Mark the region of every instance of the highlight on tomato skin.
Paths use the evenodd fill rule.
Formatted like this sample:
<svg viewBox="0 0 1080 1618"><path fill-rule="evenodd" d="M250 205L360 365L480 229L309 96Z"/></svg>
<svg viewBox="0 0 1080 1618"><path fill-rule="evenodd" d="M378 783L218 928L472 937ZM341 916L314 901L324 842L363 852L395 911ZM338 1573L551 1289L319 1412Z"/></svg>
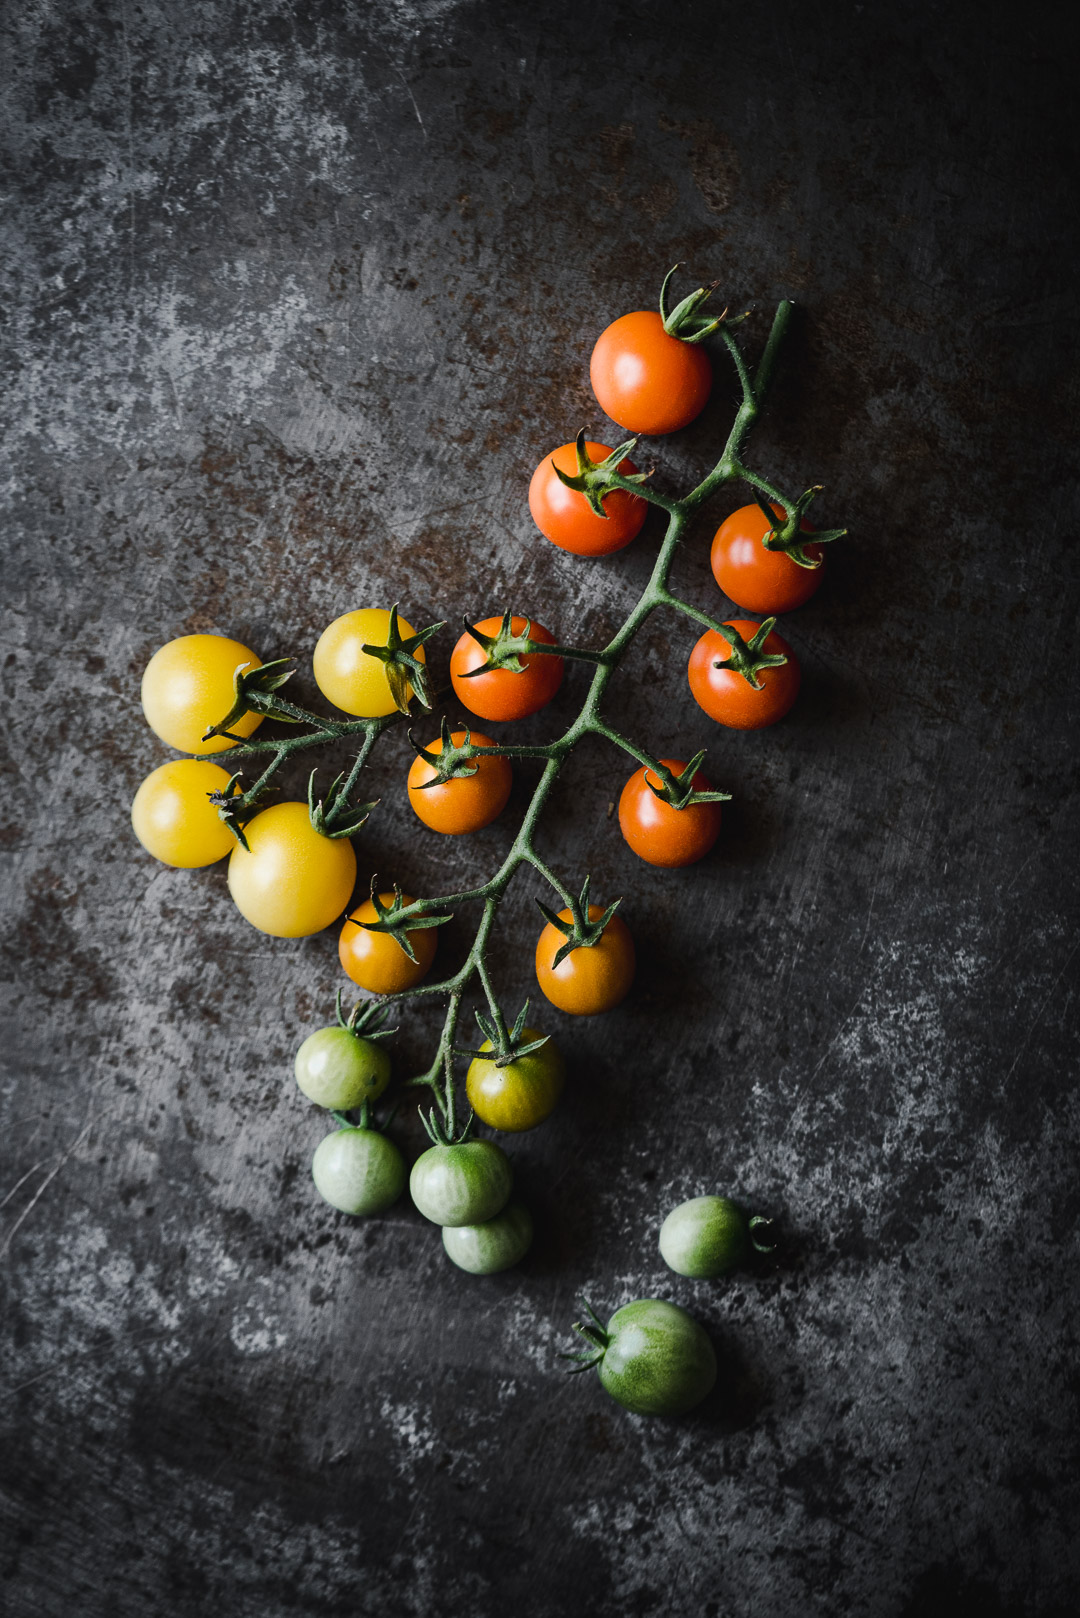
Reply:
<svg viewBox="0 0 1080 1618"><path fill-rule="evenodd" d="M247 849L237 843L229 857L228 886L237 908L255 928L272 936L290 938L308 936L330 925L346 910L356 879L356 857L348 838L331 839L318 833L311 824L308 804L295 801L274 804L255 815L244 827Z"/></svg>
<svg viewBox="0 0 1080 1618"><path fill-rule="evenodd" d="M418 817L431 829L447 835L462 835L482 829L496 819L507 803L512 786L512 768L508 758L492 755L475 759L476 773L428 786L438 776L435 767L418 754L408 772L409 801ZM493 739L478 732L470 732L472 744L479 747L495 747ZM467 734L464 729L451 732L451 742L455 747L464 744ZM427 750L442 753L442 741L436 737Z"/></svg>
<svg viewBox="0 0 1080 1618"><path fill-rule="evenodd" d="M370 931L364 924L378 921L378 915L374 903L369 898L350 912L341 929L338 948L340 965L350 980L371 994L384 995L402 992L417 985L428 972L436 955L438 928L411 929L406 935L417 959L413 962L391 934ZM396 896L391 890L378 895L383 907L391 906ZM402 894L403 907L415 902L412 895Z"/></svg>
<svg viewBox="0 0 1080 1618"><path fill-rule="evenodd" d="M168 745L187 754L210 754L227 751L236 745L236 741L220 735L203 740L205 732L224 718L235 701L234 673L243 664L251 671L261 666L261 660L250 648L232 638L210 634L195 634L178 637L156 651L146 666L141 683L141 698L144 715L151 729ZM249 711L238 717L230 727L235 737L248 738L262 722L262 716Z"/></svg>
<svg viewBox="0 0 1080 1618"><path fill-rule="evenodd" d="M145 849L157 860L175 868L201 868L225 858L237 843L210 800L210 793L224 793L230 778L228 772L214 763L188 758L170 761L158 767L141 784L131 805L132 828Z"/></svg>
<svg viewBox="0 0 1080 1618"><path fill-rule="evenodd" d="M825 571L825 547L810 542L805 545L806 554L817 559L818 565L813 568L802 567L781 550L768 550L762 541L770 530L763 511L755 502L732 513L717 530L712 542L710 556L712 572L718 586L742 610L768 616L789 612L806 603L819 590ZM770 506L779 524L784 522L788 513L776 502ZM815 530L804 519L800 524L801 531L811 536Z"/></svg>
<svg viewBox="0 0 1080 1618"><path fill-rule="evenodd" d="M661 315L655 311L634 311L612 322L596 341L590 361L590 381L599 405L614 422L635 434L664 435L679 430L695 419L707 403L712 387L712 367L703 348L666 333Z"/></svg>
<svg viewBox="0 0 1080 1618"><path fill-rule="evenodd" d="M779 721L789 712L797 697L801 681L800 665L790 645L774 630L767 637L763 649L767 653L785 655L786 663L760 670L761 689L757 689L739 672L717 666L732 656L732 645L714 630L707 630L693 647L688 666L688 678L692 694L699 705L713 720L729 728L744 730L763 728ZM732 619L731 624L748 642L760 627L755 621Z"/></svg>
<svg viewBox="0 0 1080 1618"><path fill-rule="evenodd" d="M719 837L721 826L721 805L717 802L693 804L678 810L657 796L651 785L662 786L659 779L643 766L629 778L620 795L618 811L620 830L631 850L645 862L658 867L672 869L695 863L709 853ZM692 779L693 790L699 792L712 791L712 784L700 769ZM678 776L686 767L686 761L664 758L658 761Z"/></svg>
<svg viewBox="0 0 1080 1618"><path fill-rule="evenodd" d="M628 545L640 531L647 514L647 501L618 488L602 498L602 503L607 516L601 517L593 511L583 494L564 485L558 477L552 463L567 475L577 475L577 444L569 443L559 447L544 458L534 471L529 489L529 507L534 521L542 533L558 547L574 554L594 557L612 554ZM584 447L591 461L599 463L613 452L601 443L586 441ZM619 473L628 477L636 473L637 467L628 458L619 463Z"/></svg>
<svg viewBox="0 0 1080 1618"><path fill-rule="evenodd" d="M486 654L483 646L466 631L454 647L450 663L451 682L458 700L475 715L489 721L507 721L525 718L541 710L555 696L563 680L564 662L561 657L537 653L521 655L523 670L493 669L474 675L470 671L482 667ZM555 636L535 620L515 615L511 619L511 633L519 637L529 627L529 639L554 646ZM502 616L481 619L474 626L482 635L496 636L502 623Z"/></svg>
<svg viewBox="0 0 1080 1618"><path fill-rule="evenodd" d="M383 717L395 712L396 704L383 662L362 650L364 645L387 646L392 614L384 608L363 608L348 612L333 621L322 633L313 653L313 674L320 691L330 703L354 717ZM402 639L416 634L412 626L399 614L398 631ZM426 663L425 651L421 644L415 654L419 662Z"/></svg>

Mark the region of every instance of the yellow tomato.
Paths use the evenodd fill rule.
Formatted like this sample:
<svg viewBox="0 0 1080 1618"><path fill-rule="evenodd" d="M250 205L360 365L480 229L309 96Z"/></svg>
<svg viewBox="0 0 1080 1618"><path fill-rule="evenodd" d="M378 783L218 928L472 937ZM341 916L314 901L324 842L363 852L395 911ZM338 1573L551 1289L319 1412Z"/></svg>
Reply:
<svg viewBox="0 0 1080 1618"><path fill-rule="evenodd" d="M328 701L354 717L382 717L396 710L383 662L361 651L363 644L385 646L389 638L390 612L384 609L368 608L350 612L338 618L324 630L315 648L313 663L316 683ZM400 637L406 640L416 632L399 614L398 625ZM426 661L423 646L414 654L422 664Z"/></svg>
<svg viewBox="0 0 1080 1618"><path fill-rule="evenodd" d="M237 844L230 858L228 880L230 892L241 913L256 929L276 937L302 937L318 932L334 921L348 905L356 879L356 858L349 839L329 839L312 828L307 804L283 801L262 811L244 826L248 850Z"/></svg>
<svg viewBox="0 0 1080 1618"><path fill-rule="evenodd" d="M143 711L150 726L168 745L186 753L215 753L232 747L235 743L219 736L202 742L205 731L225 717L234 703L234 672L241 663L256 669L262 661L242 643L222 636L202 634L178 637L153 655L144 672L141 690ZM250 736L261 722L262 716L248 713L229 727L240 737Z"/></svg>
<svg viewBox="0 0 1080 1618"><path fill-rule="evenodd" d="M228 772L215 764L185 758L163 764L141 783L131 808L132 826L141 844L159 861L177 868L200 868L224 858L237 843L209 800L208 793L224 791L230 778Z"/></svg>

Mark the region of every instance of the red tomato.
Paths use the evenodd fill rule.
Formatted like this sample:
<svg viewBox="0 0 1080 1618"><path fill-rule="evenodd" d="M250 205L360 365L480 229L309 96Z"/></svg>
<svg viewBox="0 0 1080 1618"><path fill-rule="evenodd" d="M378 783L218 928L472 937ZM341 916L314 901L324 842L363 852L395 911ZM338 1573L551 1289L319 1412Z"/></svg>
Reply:
<svg viewBox="0 0 1080 1618"><path fill-rule="evenodd" d="M661 785L659 779L642 767L627 782L619 799L619 824L624 837L632 850L647 863L666 868L676 868L693 863L708 853L718 838L721 825L721 805L716 802L693 804L679 810L657 797L650 784ZM711 791L711 784L699 770L692 778L694 791ZM662 759L662 763L677 776L686 768L685 761Z"/></svg>
<svg viewBox="0 0 1080 1618"><path fill-rule="evenodd" d="M712 382L711 362L701 347L669 335L658 312L640 311L622 316L606 328L595 345L590 362L590 378L596 398L610 419L632 432L654 435L671 433L689 424L700 412L709 398Z"/></svg>
<svg viewBox="0 0 1080 1618"><path fill-rule="evenodd" d="M688 674L691 691L696 701L711 718L730 728L755 729L773 724L789 711L797 696L801 677L799 665L790 646L773 630L766 639L763 649L766 653L786 655L787 663L762 669L757 677L762 683L762 689L755 689L743 675L734 670L716 667L717 663L731 657L732 645L716 632L709 629L696 644L689 659ZM748 642L759 628L758 623L734 618L730 624Z"/></svg>
<svg viewBox="0 0 1080 1618"><path fill-rule="evenodd" d="M535 966L539 987L552 1004L572 1015L590 1015L611 1009L625 998L632 984L635 970L635 950L630 932L619 916L614 915L596 945L574 949L555 967L553 963L556 954L566 941L565 935L549 922L540 935L535 951ZM589 921L597 921L603 916L605 906L589 905ZM561 919L570 922L571 912L566 908L560 912Z"/></svg>
<svg viewBox="0 0 1080 1618"><path fill-rule="evenodd" d="M806 555L819 559L819 565L811 569L801 567L782 550L768 550L761 541L769 530L764 513L756 503L744 506L730 515L716 532L711 546L711 565L716 582L730 599L745 610L766 616L788 612L805 603L819 588L824 572L824 547L811 543L805 544ZM786 511L774 502L770 507L780 523L786 520ZM804 520L799 529L809 534L814 531Z"/></svg>
<svg viewBox="0 0 1080 1618"><path fill-rule="evenodd" d="M570 443L561 446L543 460L534 472L529 489L529 507L534 520L543 534L560 548L578 555L599 556L614 553L630 543L640 530L647 514L647 502L639 496L616 489L601 501L608 516L602 518L594 512L583 494L564 485L556 475L552 462L568 475L578 475L576 444ZM604 460L612 451L599 443L587 441L585 447L590 459L595 463ZM631 476L638 470L630 460L624 459L617 470L624 476Z"/></svg>
<svg viewBox="0 0 1080 1618"><path fill-rule="evenodd" d="M473 775L454 778L428 788L423 784L436 778L437 770L424 759L417 755L408 773L408 791L411 804L420 819L432 829L452 836L476 831L492 822L505 806L512 786L512 768L508 759L494 756L482 757L473 761L477 767ZM470 738L477 747L495 746L491 738L473 731ZM451 741L456 747L465 741L466 731L458 730L451 733ZM437 737L427 750L441 753L443 743Z"/></svg>
<svg viewBox="0 0 1080 1618"><path fill-rule="evenodd" d="M485 649L467 632L460 637L451 655L450 668L452 684L459 701L474 714L487 720L504 721L524 718L538 711L552 699L561 684L564 666L562 658L543 654L523 654L523 671L515 672L501 667L469 678L470 671L482 666L485 660ZM512 634L520 636L531 621L530 639L546 644L555 644L554 636L540 624L515 615L511 621ZM492 617L478 622L474 627L487 636L497 636L503 617Z"/></svg>

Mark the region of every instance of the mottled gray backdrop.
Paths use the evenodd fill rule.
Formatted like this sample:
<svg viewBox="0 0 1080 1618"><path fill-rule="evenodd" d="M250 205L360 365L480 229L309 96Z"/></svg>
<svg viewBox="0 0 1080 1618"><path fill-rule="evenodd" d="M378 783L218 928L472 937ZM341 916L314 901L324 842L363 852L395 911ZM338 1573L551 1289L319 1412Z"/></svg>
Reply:
<svg viewBox="0 0 1080 1618"><path fill-rule="evenodd" d="M12 984L3 1093L2 1599L11 1618L503 1614L752 1618L1050 1615L1076 1611L1076 946L1075 616L1075 242L1074 25L1054 7L972 4L513 3L509 0L28 0L7 12L5 607L4 974ZM319 1203L307 1167L324 1127L289 1076L295 1044L329 1015L339 981L334 932L295 943L255 935L230 906L223 868L187 874L156 866L132 840L126 812L137 783L168 754L140 719L138 677L152 650L182 632L214 629L299 661L306 694L316 634L342 610L397 600L415 624L514 607L590 643L617 625L646 579L659 527L608 562L577 561L537 536L525 505L532 466L579 427L609 433L586 384L590 344L610 318L650 303L674 261L753 314L751 345L784 294L803 310L754 460L788 487L823 482L822 518L851 525L818 599L784 624L806 668L799 706L775 732L720 733L690 701L683 674L694 628L657 616L612 689L609 712L651 749L686 756L700 745L734 802L709 862L671 875L638 864L607 814L628 766L597 743L572 762L542 837L559 869L623 903L641 955L633 1001L584 1025L546 1011L572 1074L561 1110L512 1152L540 1237L519 1271L477 1280L450 1269L436 1233L408 1205L363 1226ZM632 1419L559 1362L582 1288L603 1308L649 1293L683 1301L707 1324L723 1361L720 1390L698 1414L672 1423ZM363 886L374 869L424 893L491 871L535 776L524 766L504 822L460 843L424 831L404 802L405 735L381 746L364 792L383 801L357 846ZM678 1199L725 1189L783 1219L777 1261L718 1285L678 1281L658 1260L657 1224ZM644 451L663 488L684 489L715 455L734 397L722 368L712 405L691 431ZM509 1005L531 991L536 883L523 877L505 909L497 973ZM715 610L705 516L677 568L678 587ZM427 1059L435 1007L402 1021L398 1072ZM584 691L581 670L518 738L551 736ZM412 1106L395 1129L410 1154L423 1144ZM444 962L465 946L465 916L443 938Z"/></svg>

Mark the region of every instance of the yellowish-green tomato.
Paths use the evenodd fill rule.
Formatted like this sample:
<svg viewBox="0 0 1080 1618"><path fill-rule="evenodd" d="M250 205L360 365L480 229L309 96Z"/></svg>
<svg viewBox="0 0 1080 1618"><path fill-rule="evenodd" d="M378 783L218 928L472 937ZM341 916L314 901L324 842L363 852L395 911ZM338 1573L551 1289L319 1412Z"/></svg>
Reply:
<svg viewBox="0 0 1080 1618"><path fill-rule="evenodd" d="M131 813L134 832L146 850L162 863L178 868L195 868L209 865L225 857L237 843L209 800L209 793L222 792L230 779L228 772L213 763L184 758L163 764L142 782L133 801Z"/></svg>
<svg viewBox="0 0 1080 1618"><path fill-rule="evenodd" d="M258 930L277 937L302 937L318 932L338 919L349 903L356 878L356 857L348 839L329 839L312 828L307 804L283 801L262 811L244 826L248 849L237 844L229 860L228 883L233 900L246 919Z"/></svg>
<svg viewBox="0 0 1080 1618"><path fill-rule="evenodd" d="M241 642L222 636L199 634L180 637L164 645L151 659L144 672L141 689L143 712L152 730L171 747L185 753L214 753L230 749L235 743L221 736L202 741L207 729L223 720L235 701L234 673L239 665L246 664L249 670L261 666L261 659ZM239 737L249 737L261 722L261 715L246 713L229 727Z"/></svg>
<svg viewBox="0 0 1080 1618"><path fill-rule="evenodd" d="M522 1132L533 1128L547 1118L559 1100L565 1083L565 1063L553 1040L549 1038L538 1049L502 1066L492 1057L478 1056L471 1062L466 1079L467 1098L478 1118L490 1127L505 1132ZM520 1042L526 1044L543 1037L538 1029L524 1028ZM492 1051L491 1041L484 1040L479 1049L481 1053Z"/></svg>
<svg viewBox="0 0 1080 1618"><path fill-rule="evenodd" d="M364 645L386 646L389 638L390 612L379 608L366 608L350 612L333 621L322 633L314 651L313 666L316 683L327 700L343 711L356 717L380 717L393 713L396 708L383 662L361 651ZM397 627L403 640L416 632L399 614ZM424 648L420 646L415 655L421 663L425 662Z"/></svg>

